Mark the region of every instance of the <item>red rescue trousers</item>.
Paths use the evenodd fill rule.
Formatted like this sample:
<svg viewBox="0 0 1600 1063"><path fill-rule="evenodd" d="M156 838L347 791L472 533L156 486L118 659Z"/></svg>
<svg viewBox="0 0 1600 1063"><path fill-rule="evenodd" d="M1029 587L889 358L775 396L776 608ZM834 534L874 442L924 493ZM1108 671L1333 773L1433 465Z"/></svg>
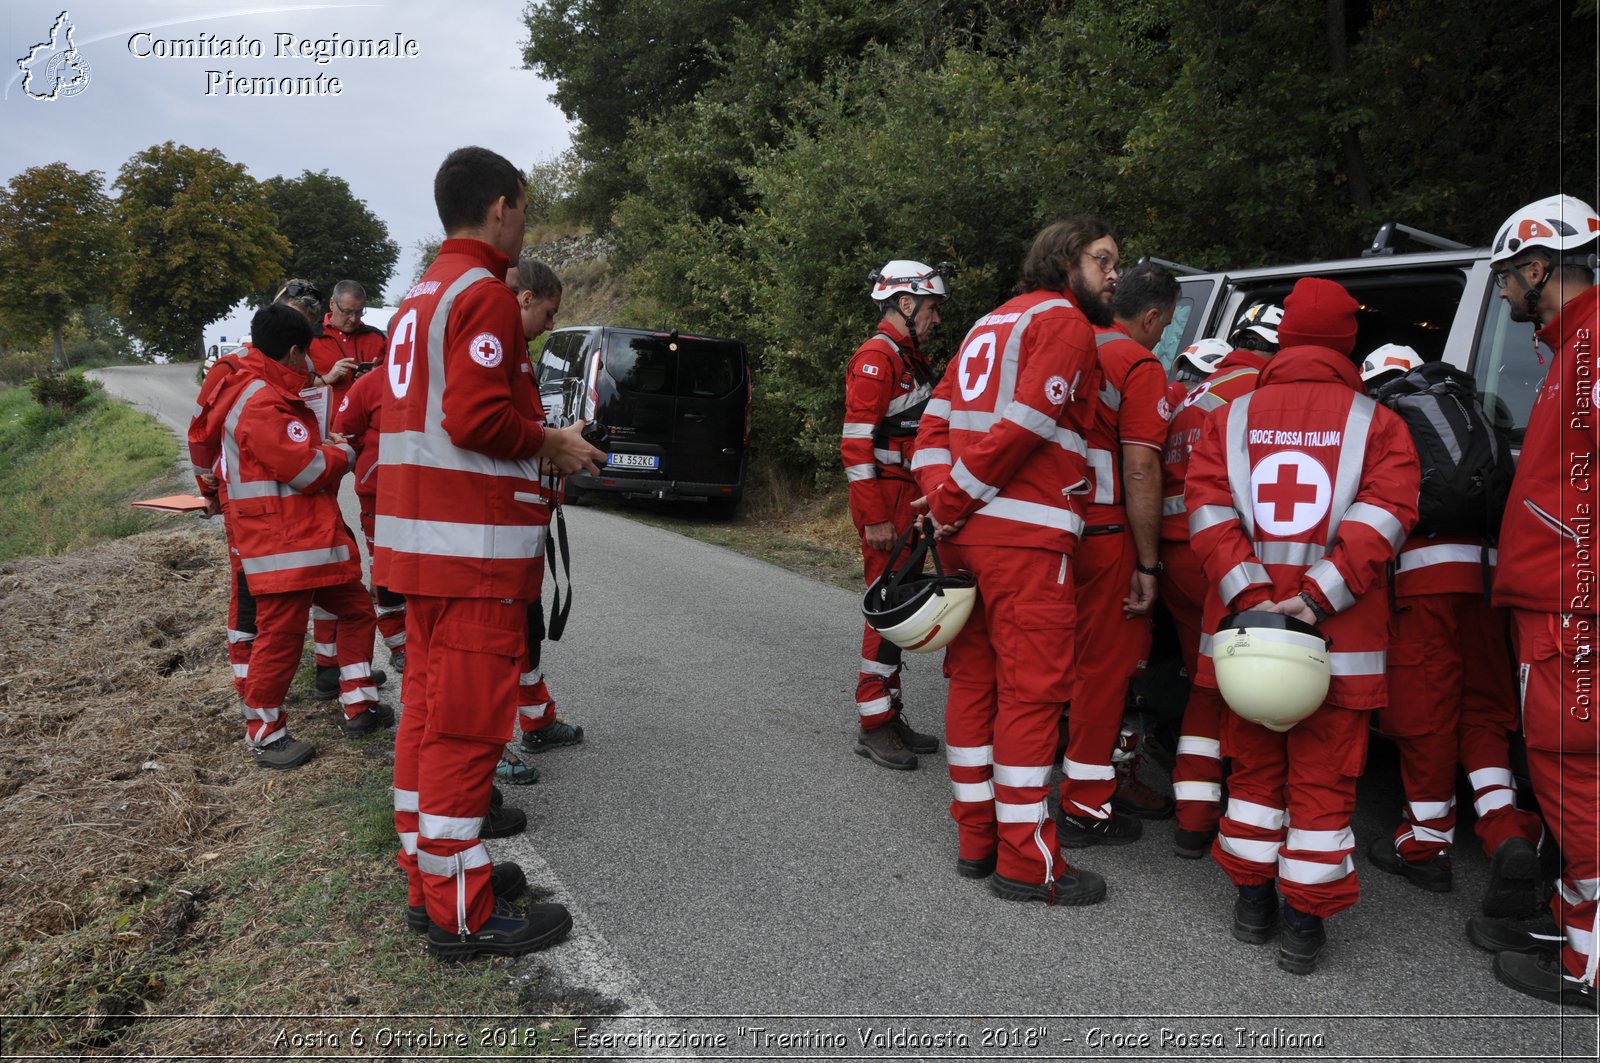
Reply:
<svg viewBox="0 0 1600 1063"><path fill-rule="evenodd" d="M1566 937L1560 959L1567 974L1595 986L1597 966L1596 936L1600 934L1600 731L1600 694L1595 685L1596 645L1600 637L1600 616L1512 611L1521 687L1522 713L1532 787L1546 821L1566 861L1550 906Z"/></svg>
<svg viewBox="0 0 1600 1063"><path fill-rule="evenodd" d="M528 603L527 614L528 638L526 667L519 679L519 726L524 733L539 731L550 726L556 719L556 705L548 688L542 668L542 645L546 633L542 599Z"/></svg>
<svg viewBox="0 0 1600 1063"><path fill-rule="evenodd" d="M980 546L958 548L941 543L941 559L947 568L965 568L976 576L979 596L972 616L946 650L945 673L949 680L946 714L946 758L954 792L951 813L957 824L961 859L985 859L998 853L997 873L1016 881L1050 883L1064 870L1053 822L1046 805L1062 710L1073 688L1074 587L1067 554L1041 548Z"/></svg>
<svg viewBox="0 0 1600 1063"><path fill-rule="evenodd" d="M864 624L855 700L861 729L874 730L890 721L900 706L902 654L901 648L884 638L869 624ZM910 502L920 494L912 482L896 479L885 479L882 485L888 497L891 519L896 538L911 525L913 518ZM861 545L865 583L870 587L887 569L890 552L871 548L863 538Z"/></svg>
<svg viewBox="0 0 1600 1063"><path fill-rule="evenodd" d="M1191 685L1181 724L1173 776L1177 827L1186 830L1202 832L1216 831L1221 814L1221 785L1224 775L1220 741L1223 717L1229 711L1218 690ZM1205 598L1208 584L1198 557L1187 541L1166 541L1161 544L1162 571L1159 587L1160 598L1175 621L1185 669L1191 679L1196 675Z"/></svg>
<svg viewBox="0 0 1600 1063"><path fill-rule="evenodd" d="M257 635L256 602L249 589L240 558L236 550L229 546L230 588L227 635L228 653L236 691L242 699L246 690L253 647Z"/></svg>
<svg viewBox="0 0 1600 1063"><path fill-rule="evenodd" d="M1078 669L1068 717L1068 739L1062 767L1065 776L1059 788L1063 814L1104 819L1111 815L1110 801L1118 785L1111 755L1118 744L1129 682L1148 655L1152 636L1150 616L1125 617L1123 607L1138 559L1132 536L1126 529L1099 535L1090 527L1079 541L1072 563L1075 586L1075 657Z"/></svg>
<svg viewBox="0 0 1600 1063"><path fill-rule="evenodd" d="M368 656L375 622L365 588L355 581L334 586L255 596L256 632L244 697L247 746L262 746L278 739L288 723L282 709L283 700L298 670L305 636L307 613L317 606L335 615L355 636L365 629ZM379 698L370 681L370 659L358 653L359 639L354 639L338 661L341 677L341 702L348 717L369 709Z"/></svg>
<svg viewBox="0 0 1600 1063"><path fill-rule="evenodd" d="M491 862L478 833L489 804L493 775L504 744L510 739L517 711L519 683L527 648L527 602L515 600L442 598L414 595L408 597L408 661L403 693L404 709L395 742L394 793L395 822L401 845L398 861L408 874L408 904L425 904L431 921L455 933L474 933L492 913Z"/></svg>
<svg viewBox="0 0 1600 1063"><path fill-rule="evenodd" d="M1325 704L1286 733L1278 733L1226 711L1223 723L1223 752L1232 759L1227 807L1211 854L1235 885L1258 885L1277 880L1278 892L1299 912L1327 918L1354 905L1360 893L1351 853L1355 844L1350 824L1356 798L1356 786L1365 761L1369 712Z"/></svg>
<svg viewBox="0 0 1600 1063"><path fill-rule="evenodd" d="M1516 791L1509 760L1509 741L1518 724L1505 614L1488 606L1480 593L1446 593L1398 597L1389 621L1390 643L1387 657L1388 705L1378 713L1379 730L1396 742L1407 806L1395 835L1396 850L1407 861L1427 861L1443 851L1454 840L1457 760L1473 785L1477 835L1487 856L1511 837L1522 837L1537 846L1543 831L1536 813L1515 807Z"/></svg>

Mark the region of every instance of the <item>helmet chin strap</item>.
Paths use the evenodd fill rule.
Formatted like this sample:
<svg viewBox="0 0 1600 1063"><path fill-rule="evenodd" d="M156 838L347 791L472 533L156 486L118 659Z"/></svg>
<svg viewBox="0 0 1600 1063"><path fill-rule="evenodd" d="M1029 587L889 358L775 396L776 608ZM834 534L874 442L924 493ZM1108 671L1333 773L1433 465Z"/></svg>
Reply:
<svg viewBox="0 0 1600 1063"><path fill-rule="evenodd" d="M925 296L912 295L913 309L909 316L901 307L899 301L900 296L896 295L892 302L895 311L903 320L909 343L913 350L920 354L918 339L916 334L915 319L923 304Z"/></svg>

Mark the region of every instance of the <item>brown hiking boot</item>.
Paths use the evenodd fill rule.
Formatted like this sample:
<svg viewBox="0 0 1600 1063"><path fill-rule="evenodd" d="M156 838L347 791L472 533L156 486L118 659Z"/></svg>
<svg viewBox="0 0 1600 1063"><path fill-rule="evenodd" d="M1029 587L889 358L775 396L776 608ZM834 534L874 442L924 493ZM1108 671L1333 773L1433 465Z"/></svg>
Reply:
<svg viewBox="0 0 1600 1063"><path fill-rule="evenodd" d="M906 748L895 728L887 724L872 730L860 730L855 748L857 754L870 759L881 766L895 770L914 770L918 764L916 755Z"/></svg>
<svg viewBox="0 0 1600 1063"><path fill-rule="evenodd" d="M885 726L894 729L903 745L913 754L932 754L938 752L940 745L939 739L932 735L918 732L911 727L905 717L903 709L899 709Z"/></svg>
<svg viewBox="0 0 1600 1063"><path fill-rule="evenodd" d="M1140 759L1136 758L1125 767L1117 767L1117 788L1110 802L1112 810L1115 814L1132 816L1140 819L1159 820L1170 818L1175 812L1175 803L1173 799L1149 786L1139 778Z"/></svg>

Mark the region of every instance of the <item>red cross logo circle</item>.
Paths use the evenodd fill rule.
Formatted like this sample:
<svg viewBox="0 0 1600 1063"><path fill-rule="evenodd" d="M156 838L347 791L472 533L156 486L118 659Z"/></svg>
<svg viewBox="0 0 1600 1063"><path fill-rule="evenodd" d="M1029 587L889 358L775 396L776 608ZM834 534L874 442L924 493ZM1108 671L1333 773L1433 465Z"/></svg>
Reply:
<svg viewBox="0 0 1600 1063"><path fill-rule="evenodd" d="M996 358L996 335L992 332L984 332L970 338L962 349L957 366L958 382L963 398L969 402L977 399L987 389Z"/></svg>
<svg viewBox="0 0 1600 1063"><path fill-rule="evenodd" d="M1260 530L1279 536L1295 536L1318 526L1327 514L1331 503L1332 487L1328 473L1318 461L1303 452L1290 450L1280 452L1263 459L1251 471L1251 494L1256 525Z"/></svg>
<svg viewBox="0 0 1600 1063"><path fill-rule="evenodd" d="M500 339L492 333L484 332L475 336L470 342L469 351L473 360L485 368L494 368L501 363L503 356L503 346Z"/></svg>
<svg viewBox="0 0 1600 1063"><path fill-rule="evenodd" d="M287 434L291 441L298 443L303 443L307 441L309 437L309 433L305 425L296 420L291 420L287 426Z"/></svg>

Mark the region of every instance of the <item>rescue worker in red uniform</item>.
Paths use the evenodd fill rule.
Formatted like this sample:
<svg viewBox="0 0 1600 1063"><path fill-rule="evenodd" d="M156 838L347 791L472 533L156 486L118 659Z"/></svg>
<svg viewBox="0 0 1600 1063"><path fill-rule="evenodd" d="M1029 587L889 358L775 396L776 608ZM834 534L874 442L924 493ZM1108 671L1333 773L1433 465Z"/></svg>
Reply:
<svg viewBox="0 0 1600 1063"><path fill-rule="evenodd" d="M388 390L382 372L368 372L358 378L341 399L334 418L334 429L347 438L357 455L353 476L360 512L360 521L370 555L373 545L383 400ZM390 661L396 672L403 673L405 665L405 598L373 580L372 588L378 632L388 651ZM332 643L337 632L317 629L318 620L313 619L314 640L321 642L325 636Z"/></svg>
<svg viewBox="0 0 1600 1063"><path fill-rule="evenodd" d="M1185 484L1192 448L1200 438L1206 419L1255 388L1259 374L1278 347L1278 328L1283 308L1271 303L1255 303L1239 316L1230 337L1231 351L1215 363L1214 373L1190 391L1172 419L1163 455L1160 598L1174 622L1185 668L1192 681L1181 723L1172 775L1177 823L1173 837L1174 854L1184 859L1201 859L1209 850L1220 820L1223 771L1220 728L1228 708L1214 687L1192 682L1197 673L1208 581L1190 542Z"/></svg>
<svg viewBox="0 0 1600 1063"><path fill-rule="evenodd" d="M885 572L894 542L913 521L910 503L919 494L911 470L916 433L936 379L920 349L940 323L937 306L949 295L946 272L912 260L892 260L871 275L871 297L882 313L874 335L855 351L846 369L844 418L840 450L848 485L850 514L860 537L865 579L868 587ZM855 752L890 770L915 770L918 755L937 752L938 738L915 731L905 719L901 693L902 650L866 623L863 634L855 700L859 727Z"/></svg>
<svg viewBox="0 0 1600 1063"><path fill-rule="evenodd" d="M393 712L381 704L371 682L369 657L375 620L360 577L359 552L341 516L336 495L338 481L353 463L354 453L338 434L321 441L318 422L299 395L306 381L305 351L311 338L310 326L299 313L279 303L260 309L252 321L252 346L261 354L239 389L225 420L222 459L240 564L255 596L257 631L244 698L247 744L263 767L294 768L312 758L314 747L289 735L281 704L299 665L309 609L315 603L335 614L355 637L340 647L342 727L348 735L364 734L393 722Z"/></svg>
<svg viewBox="0 0 1600 1063"><path fill-rule="evenodd" d="M1546 1000L1595 1010L1600 882L1600 717L1595 702L1596 631L1600 624L1600 600L1596 600L1594 551L1600 430L1597 425L1595 340L1600 333L1600 290L1593 283L1600 218L1591 206L1570 196L1555 196L1523 207L1503 223L1491 247L1491 267L1513 319L1537 324L1539 340L1555 354L1533 406L1501 531L1493 603L1511 610L1521 685L1522 721L1534 794L1566 862L1551 902L1551 916L1519 921L1478 916L1469 921L1469 938L1495 951L1494 976L1514 990Z"/></svg>
<svg viewBox="0 0 1600 1063"><path fill-rule="evenodd" d="M493 867L480 838L501 748L511 738L528 647L527 608L540 597L548 507L539 491L537 458L549 459L563 474L597 470L600 453L581 439L581 422L560 430L545 428L516 301L503 280L523 241L524 178L509 161L481 147L451 152L436 175L433 194L446 235L436 259L402 302L393 321L384 371L390 393L384 398L375 534L374 577L407 598L408 633L404 712L395 750L395 817L411 909L423 908L429 952L447 961L524 953L555 944L570 930L571 917L561 904L534 904L524 911L508 903L525 882L516 864Z"/></svg>
<svg viewBox="0 0 1600 1063"><path fill-rule="evenodd" d="M539 769L522 759L522 754L535 754L584 742L584 728L560 719L542 667L542 650L546 629L541 600L529 604L528 617L529 630L528 667L520 677L519 712L520 741L515 749L506 750L496 771L496 778L516 784L527 784L538 781ZM506 283L515 295L525 334L531 343L553 327L564 290L561 280L546 264L524 256L507 272ZM550 468L541 470L541 489L547 499L555 499L561 477Z"/></svg>
<svg viewBox="0 0 1600 1063"><path fill-rule="evenodd" d="M1310 974L1326 941L1323 920L1355 904L1358 896L1350 821L1366 750L1369 711L1383 705L1387 633L1385 569L1416 519L1420 469L1408 430L1398 416L1364 396L1354 361L1357 303L1340 285L1320 278L1304 278L1286 298L1279 332L1282 348L1260 374L1257 389L1206 420L1190 459L1185 493L1193 547L1210 582L1204 632L1214 636L1224 613L1260 608L1317 624L1333 646L1328 655L1332 678L1324 704L1285 733L1224 713L1221 751L1232 759L1228 802L1212 855L1239 889L1232 934L1241 941L1266 943L1278 922L1278 894L1284 899L1277 965L1290 973ZM1208 643L1203 642L1196 684L1216 687Z"/></svg>
<svg viewBox="0 0 1600 1063"><path fill-rule="evenodd" d="M1099 381L1092 322L1107 326L1119 255L1115 235L1101 220L1077 219L1050 224L1036 236L1021 269L1023 293L976 320L929 404L918 436L914 470L925 493L912 507L931 516L949 568L965 569L975 576L979 599L964 627L946 649L946 753L954 794L951 810L959 832L958 874L973 878L991 877L991 891L1005 899L1079 905L1100 902L1107 888L1101 875L1065 863L1047 805L1062 710L1073 692L1075 599L1070 557L1084 524L1076 495L1088 488L1085 438Z"/></svg>
<svg viewBox="0 0 1600 1063"><path fill-rule="evenodd" d="M1496 553L1480 537L1414 530L1402 547L1394 574L1389 616L1388 699L1378 716L1379 730L1394 741L1398 752L1405 797L1402 820L1392 836L1374 839L1367 853L1374 865L1431 892L1449 892L1454 881L1449 846L1454 842L1457 765L1465 771L1474 791L1475 830L1490 861L1490 879L1481 905L1486 916L1526 917L1539 905L1541 824L1537 813L1516 807L1516 787L1510 764L1509 737L1518 729L1506 614L1489 606L1486 592ZM1424 362L1414 349L1388 343L1367 356L1362 365L1362 380L1369 396Z"/></svg>
<svg viewBox="0 0 1600 1063"><path fill-rule="evenodd" d="M330 294L327 313L310 348L309 359L314 372L312 386L327 386L330 390L329 398L330 422L356 380L382 360L386 339L381 331L362 322L367 292L358 282L349 279L338 281ZM313 640L317 671L314 693L318 698L329 699L336 695L338 678L336 664L338 633L337 621L323 610L313 611ZM404 615L393 612L393 606L380 606L380 621L387 617L390 629L404 626ZM396 664L403 669L403 655ZM375 479L370 490L375 493Z"/></svg>
<svg viewBox="0 0 1600 1063"><path fill-rule="evenodd" d="M1122 725L1129 681L1144 663L1151 644L1151 610L1156 597L1162 493L1161 456L1169 413L1166 373L1151 349L1171 320L1181 288L1171 274L1153 263L1142 263L1118 278L1112 307L1114 322L1095 333L1100 382L1086 439L1091 490L1083 497L1085 526L1072 560L1076 595L1076 685L1066 723L1067 739L1059 797L1059 832L1063 848L1128 844L1141 836L1139 817L1160 818L1170 813L1170 803L1135 779L1132 747L1137 736Z"/></svg>

